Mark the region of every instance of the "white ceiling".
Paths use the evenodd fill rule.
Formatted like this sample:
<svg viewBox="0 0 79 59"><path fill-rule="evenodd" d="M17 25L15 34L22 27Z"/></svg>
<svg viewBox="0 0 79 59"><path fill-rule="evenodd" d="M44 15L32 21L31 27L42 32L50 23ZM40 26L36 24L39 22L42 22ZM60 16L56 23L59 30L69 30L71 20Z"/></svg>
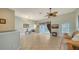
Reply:
<svg viewBox="0 0 79 59"><path fill-rule="evenodd" d="M47 17L44 16L48 14L46 13L49 12L49 8L15 8L12 10L16 10L15 11L16 16L24 17L25 18L33 20L39 20L47 18ZM58 11L58 15L62 15L67 13L72 12L76 9L72 8L52 8L52 12L57 11ZM40 15L40 13L41 13L41 14Z"/></svg>

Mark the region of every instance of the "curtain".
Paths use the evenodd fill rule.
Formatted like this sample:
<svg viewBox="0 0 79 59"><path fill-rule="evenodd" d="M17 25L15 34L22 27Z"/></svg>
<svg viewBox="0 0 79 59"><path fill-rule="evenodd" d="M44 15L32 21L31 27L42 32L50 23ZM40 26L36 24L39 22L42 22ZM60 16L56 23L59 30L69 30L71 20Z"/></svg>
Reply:
<svg viewBox="0 0 79 59"><path fill-rule="evenodd" d="M51 23L48 23L47 26L48 29L51 34Z"/></svg>

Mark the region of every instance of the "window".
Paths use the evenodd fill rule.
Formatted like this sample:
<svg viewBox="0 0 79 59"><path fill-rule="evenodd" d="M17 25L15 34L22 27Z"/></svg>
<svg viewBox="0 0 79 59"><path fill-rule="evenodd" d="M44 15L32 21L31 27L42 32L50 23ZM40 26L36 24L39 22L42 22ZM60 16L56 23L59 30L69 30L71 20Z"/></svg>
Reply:
<svg viewBox="0 0 79 59"><path fill-rule="evenodd" d="M70 26L67 22L66 24L62 24L62 33L69 33L70 27Z"/></svg>
<svg viewBox="0 0 79 59"><path fill-rule="evenodd" d="M78 15L77 26L77 30L79 30L79 17Z"/></svg>
<svg viewBox="0 0 79 59"><path fill-rule="evenodd" d="M41 24L40 27L40 33L49 33L49 31L46 24Z"/></svg>

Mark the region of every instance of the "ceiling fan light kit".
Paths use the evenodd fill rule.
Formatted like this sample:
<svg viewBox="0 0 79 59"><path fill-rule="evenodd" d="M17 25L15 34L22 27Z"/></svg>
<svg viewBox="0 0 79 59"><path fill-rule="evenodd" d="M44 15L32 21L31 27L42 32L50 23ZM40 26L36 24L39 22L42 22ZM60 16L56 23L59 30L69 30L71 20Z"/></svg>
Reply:
<svg viewBox="0 0 79 59"><path fill-rule="evenodd" d="M51 18L52 17L56 17L58 13L57 11L52 12L52 8L49 8L49 13L48 11L46 17Z"/></svg>
<svg viewBox="0 0 79 59"><path fill-rule="evenodd" d="M50 16L55 17L56 17L58 12L57 11L51 12L51 9L53 8L49 8L50 12L46 14L48 14L48 17L52 17Z"/></svg>

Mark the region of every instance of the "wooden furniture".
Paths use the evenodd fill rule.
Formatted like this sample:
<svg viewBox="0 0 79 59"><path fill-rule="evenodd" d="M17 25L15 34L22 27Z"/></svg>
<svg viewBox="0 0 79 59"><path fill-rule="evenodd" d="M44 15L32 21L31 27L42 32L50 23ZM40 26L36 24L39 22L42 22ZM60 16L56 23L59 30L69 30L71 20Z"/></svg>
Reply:
<svg viewBox="0 0 79 59"><path fill-rule="evenodd" d="M67 46L68 50L73 50L73 48L72 44L67 43Z"/></svg>

